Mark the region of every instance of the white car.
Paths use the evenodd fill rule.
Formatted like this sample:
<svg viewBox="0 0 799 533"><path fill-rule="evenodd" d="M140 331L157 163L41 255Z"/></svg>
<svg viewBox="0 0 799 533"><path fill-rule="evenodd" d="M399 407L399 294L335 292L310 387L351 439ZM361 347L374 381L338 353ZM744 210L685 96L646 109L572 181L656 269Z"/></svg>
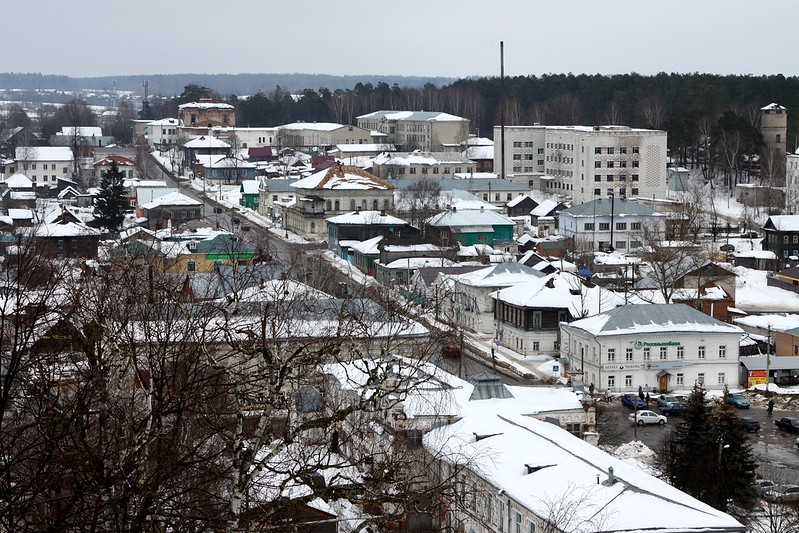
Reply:
<svg viewBox="0 0 799 533"><path fill-rule="evenodd" d="M667 422L667 417L656 413L650 410L641 410L636 413L629 414L629 420L639 425L650 424L658 424L663 425Z"/></svg>

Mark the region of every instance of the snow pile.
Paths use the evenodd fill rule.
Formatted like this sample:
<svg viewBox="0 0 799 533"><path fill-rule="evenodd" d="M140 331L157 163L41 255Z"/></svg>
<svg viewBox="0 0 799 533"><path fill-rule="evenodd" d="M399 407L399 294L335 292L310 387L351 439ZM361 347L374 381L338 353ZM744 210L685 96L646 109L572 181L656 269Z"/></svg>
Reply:
<svg viewBox="0 0 799 533"><path fill-rule="evenodd" d="M632 441L618 447L618 448L612 451L612 455L619 459L640 469L649 474L657 477L660 473L654 466L654 462L656 458L655 452L643 443L639 441Z"/></svg>

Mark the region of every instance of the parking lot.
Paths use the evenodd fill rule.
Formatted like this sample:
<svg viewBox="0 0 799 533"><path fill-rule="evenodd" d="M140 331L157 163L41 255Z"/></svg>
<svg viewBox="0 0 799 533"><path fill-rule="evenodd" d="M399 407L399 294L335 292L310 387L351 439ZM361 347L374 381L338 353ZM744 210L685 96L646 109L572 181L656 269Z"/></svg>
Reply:
<svg viewBox="0 0 799 533"><path fill-rule="evenodd" d="M760 422L761 430L757 433L748 433L760 469L765 477L774 477L773 472L779 471L783 482L792 482L799 483L799 449L794 444L798 435L777 429L773 421L785 416L799 418L799 412L775 410L770 416L764 407L754 405L748 409L736 409L737 415L750 417ZM607 405L602 401L600 409L606 408L609 422L618 424L618 432L617 439L621 442L633 441L637 428L637 438L656 453L661 450L663 439L667 437L681 420L681 416L670 416L664 426L654 425L634 426L628 418L632 410L625 406L617 399ZM651 401L649 409L659 413L656 401Z"/></svg>

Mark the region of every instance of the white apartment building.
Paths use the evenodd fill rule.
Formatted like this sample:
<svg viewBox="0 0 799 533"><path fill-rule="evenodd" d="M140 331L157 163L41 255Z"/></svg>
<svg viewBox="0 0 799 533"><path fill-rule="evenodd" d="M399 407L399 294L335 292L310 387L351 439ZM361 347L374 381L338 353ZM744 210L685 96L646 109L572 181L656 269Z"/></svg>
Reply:
<svg viewBox="0 0 799 533"><path fill-rule="evenodd" d="M331 150L335 145L346 144L369 144L373 142L370 131L356 126L333 123L312 123L299 122L280 126L278 136L278 147L289 147L300 150L308 149Z"/></svg>
<svg viewBox="0 0 799 533"><path fill-rule="evenodd" d="M155 147L162 148L168 148L177 144L179 132L182 125L178 119L174 118L165 118L147 123L145 128L148 144Z"/></svg>
<svg viewBox="0 0 799 533"><path fill-rule="evenodd" d="M446 145L458 145L466 142L469 136L470 123L468 119L440 112L410 111L388 111L382 110L357 117L357 123L359 127L387 135L387 143L395 145L399 150L410 151L418 149L423 151L432 152L442 151Z"/></svg>
<svg viewBox="0 0 799 533"><path fill-rule="evenodd" d="M799 148L792 154L787 154L786 159L786 214L799 214Z"/></svg>
<svg viewBox="0 0 799 533"><path fill-rule="evenodd" d="M545 181L544 191L571 199L576 204L614 195L618 198L637 197L665 197L667 186L666 158L667 136L666 131L629 128L625 126L505 126L505 151L503 168L500 126L495 126L494 169L509 176L529 175L531 188L536 178Z"/></svg>
<svg viewBox="0 0 799 533"><path fill-rule="evenodd" d="M72 179L74 155L71 148L66 146L56 147L38 147L24 146L17 147L15 152L16 172L22 173L35 183L55 183L58 177Z"/></svg>
<svg viewBox="0 0 799 533"><path fill-rule="evenodd" d="M243 149L261 147L274 147L278 145L278 139L279 127L237 127L233 128L215 127L212 129L213 135L222 139L232 145L236 144L239 148ZM235 135L236 143L232 142Z"/></svg>
<svg viewBox="0 0 799 533"><path fill-rule="evenodd" d="M637 391L639 386L648 392L654 390L690 389L695 385L717 390L738 386L739 345L743 332L742 328L722 322L684 304L646 304L621 306L601 314L568 323L561 323L561 342L560 359L567 371L582 376L584 383L593 383L599 390L622 391Z"/></svg>

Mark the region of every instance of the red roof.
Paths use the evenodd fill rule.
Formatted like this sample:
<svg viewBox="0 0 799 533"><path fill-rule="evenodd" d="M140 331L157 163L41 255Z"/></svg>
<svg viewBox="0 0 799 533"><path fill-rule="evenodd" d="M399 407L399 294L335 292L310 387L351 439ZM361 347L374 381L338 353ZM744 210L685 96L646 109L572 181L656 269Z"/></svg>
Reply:
<svg viewBox="0 0 799 533"><path fill-rule="evenodd" d="M116 155L110 155L93 163L94 166L101 166L110 165L114 162L119 166L135 166L135 162L125 157Z"/></svg>

